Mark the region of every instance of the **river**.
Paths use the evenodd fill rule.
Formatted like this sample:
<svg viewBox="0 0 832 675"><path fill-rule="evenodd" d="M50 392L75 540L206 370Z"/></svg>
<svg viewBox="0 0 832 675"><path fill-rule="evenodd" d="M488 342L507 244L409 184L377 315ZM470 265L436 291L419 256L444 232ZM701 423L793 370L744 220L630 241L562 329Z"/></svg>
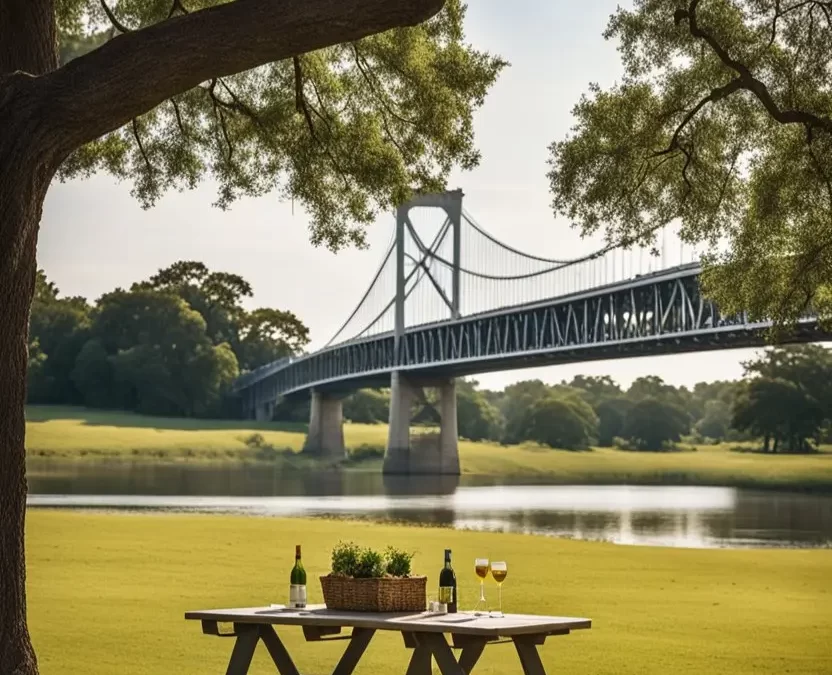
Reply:
<svg viewBox="0 0 832 675"><path fill-rule="evenodd" d="M724 547L807 547L832 546L832 495L805 494L720 487L540 485L512 484L484 478L388 477L362 472L290 473L273 470L267 465L230 465L95 463L40 460L29 463L29 503L31 507L221 513L292 517L309 516L342 517L450 526L455 528L528 533L629 544L703 548Z"/></svg>

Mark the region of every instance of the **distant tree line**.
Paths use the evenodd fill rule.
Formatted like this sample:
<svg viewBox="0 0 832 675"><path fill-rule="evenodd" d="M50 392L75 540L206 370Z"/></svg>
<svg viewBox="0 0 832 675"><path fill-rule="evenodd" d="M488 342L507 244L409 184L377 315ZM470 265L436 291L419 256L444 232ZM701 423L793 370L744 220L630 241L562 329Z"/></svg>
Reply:
<svg viewBox="0 0 832 675"><path fill-rule="evenodd" d="M598 446L640 451L669 451L682 440L698 444L759 440L764 452L795 453L814 451L819 443L832 442L832 354L825 348L815 345L769 348L760 358L745 363L745 378L739 381L700 382L691 389L669 385L656 375L638 378L625 390L609 377L577 376L570 381L550 386L539 380L521 381L498 392L480 389L475 381L461 380L457 384L459 434L463 438L512 444L530 441L555 448L577 450ZM344 418L357 423L384 423L388 420L389 394L387 390L361 390L344 400ZM300 421L308 420L308 404L286 403L276 408L277 419ZM426 401L414 405L414 423L432 424L439 418L429 391Z"/></svg>
<svg viewBox="0 0 832 675"><path fill-rule="evenodd" d="M308 328L291 312L265 308L248 311L242 307L242 300L252 295L251 285L238 275L212 271L200 262L179 261L125 290L119 288L105 294L92 305L80 297L61 297L58 288L39 270L30 321L28 391L29 403L86 405L90 407L121 409L156 415L216 417L237 415L233 400L225 394L238 374L299 351L308 343Z"/></svg>

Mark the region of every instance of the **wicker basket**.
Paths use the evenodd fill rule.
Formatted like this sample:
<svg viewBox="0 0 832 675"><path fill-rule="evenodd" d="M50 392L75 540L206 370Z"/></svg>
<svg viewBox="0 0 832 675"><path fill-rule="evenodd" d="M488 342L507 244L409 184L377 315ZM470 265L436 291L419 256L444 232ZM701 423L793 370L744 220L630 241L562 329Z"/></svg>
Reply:
<svg viewBox="0 0 832 675"><path fill-rule="evenodd" d="M393 577L362 579L329 575L320 577L325 603L328 609L352 611L383 612L423 612L426 607L426 577Z"/></svg>

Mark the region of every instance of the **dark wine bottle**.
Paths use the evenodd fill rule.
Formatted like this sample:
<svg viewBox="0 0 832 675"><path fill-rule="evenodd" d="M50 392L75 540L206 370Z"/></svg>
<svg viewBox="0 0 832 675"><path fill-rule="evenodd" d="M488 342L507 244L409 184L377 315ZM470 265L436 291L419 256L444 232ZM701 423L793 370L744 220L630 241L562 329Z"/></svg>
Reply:
<svg viewBox="0 0 832 675"><path fill-rule="evenodd" d="M447 609L448 613L457 613L457 583L455 573L452 567L451 560L451 549L446 549L444 553L445 557L444 566L440 573L439 580L439 600L447 604Z"/></svg>
<svg viewBox="0 0 832 675"><path fill-rule="evenodd" d="M291 571L290 580L290 592L289 607L299 609L305 608L307 603L306 578L306 573L301 560L301 546L296 544L295 564Z"/></svg>

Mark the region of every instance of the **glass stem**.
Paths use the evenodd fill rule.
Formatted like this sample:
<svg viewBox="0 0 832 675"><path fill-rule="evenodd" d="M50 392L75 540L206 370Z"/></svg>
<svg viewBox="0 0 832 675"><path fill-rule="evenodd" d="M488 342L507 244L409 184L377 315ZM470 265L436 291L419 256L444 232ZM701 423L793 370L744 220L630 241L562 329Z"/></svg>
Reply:
<svg viewBox="0 0 832 675"><path fill-rule="evenodd" d="M502 609L502 598L501 594L502 588L502 584L498 585L499 606L499 614L501 615L503 614Z"/></svg>
<svg viewBox="0 0 832 675"><path fill-rule="evenodd" d="M481 593L480 600L481 602L485 602L484 591L484 582L481 581Z"/></svg>

